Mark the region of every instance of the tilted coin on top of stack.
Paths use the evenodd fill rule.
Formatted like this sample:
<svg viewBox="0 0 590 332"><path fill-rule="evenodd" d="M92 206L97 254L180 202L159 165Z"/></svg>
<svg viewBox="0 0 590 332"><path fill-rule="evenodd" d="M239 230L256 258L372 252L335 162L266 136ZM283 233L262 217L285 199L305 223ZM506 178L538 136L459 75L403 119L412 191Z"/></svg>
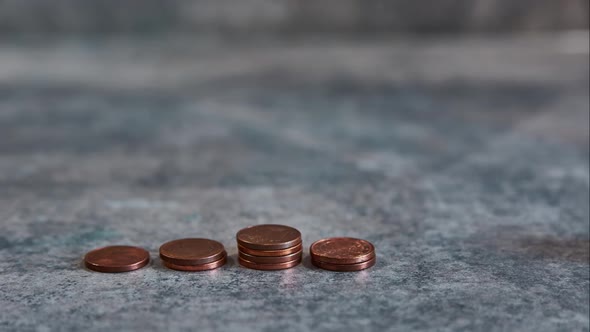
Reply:
<svg viewBox="0 0 590 332"><path fill-rule="evenodd" d="M319 268L333 271L344 272L359 271L373 266L376 262L376 255L374 246L366 240L343 237L331 238L323 239L315 242L311 245L310 250L312 264Z"/></svg>
<svg viewBox="0 0 590 332"><path fill-rule="evenodd" d="M261 270L278 270L291 268L299 264L302 259L302 242L301 233L296 229L288 226L271 224L265 224L248 227L239 231L236 236L239 254L239 261L242 266L252 269Z"/></svg>
<svg viewBox="0 0 590 332"><path fill-rule="evenodd" d="M162 245L159 250L161 259L164 265L171 269L183 271L203 271L215 269L224 265L227 260L227 254L223 245L216 241L208 239L198 238L188 238L170 241Z"/></svg>

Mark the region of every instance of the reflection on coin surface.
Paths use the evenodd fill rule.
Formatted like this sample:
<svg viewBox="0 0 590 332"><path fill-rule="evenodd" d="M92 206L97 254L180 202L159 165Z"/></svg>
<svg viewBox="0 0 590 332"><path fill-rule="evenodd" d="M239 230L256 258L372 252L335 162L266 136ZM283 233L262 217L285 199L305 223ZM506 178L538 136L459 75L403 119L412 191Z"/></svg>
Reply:
<svg viewBox="0 0 590 332"><path fill-rule="evenodd" d="M322 269L339 272L350 272L363 270L371 267L375 265L376 261L376 256L368 261L360 263L352 264L337 264L327 263L319 261L314 261L312 258L312 264L317 267Z"/></svg>
<svg viewBox="0 0 590 332"><path fill-rule="evenodd" d="M247 254L243 252L239 252L239 257L257 264L270 264L287 262L302 258L302 250L288 255L271 257L267 256L256 256Z"/></svg>
<svg viewBox="0 0 590 332"><path fill-rule="evenodd" d="M238 244L250 249L263 250L277 250L289 248L298 245L301 241L301 233L294 228L288 226L271 224L267 224L263 225L258 225L245 228L239 231L236 236Z"/></svg>
<svg viewBox="0 0 590 332"><path fill-rule="evenodd" d="M310 247L310 253L313 260L334 264L353 264L365 262L375 257L375 248L371 243L365 240L345 237L337 237L333 238L327 238L314 242Z"/></svg>
<svg viewBox="0 0 590 332"><path fill-rule="evenodd" d="M250 255L262 257L275 257L289 255L297 252L302 251L303 247L301 243L291 248L276 250L260 250L250 249L244 246L238 245L239 252L242 252Z"/></svg>
<svg viewBox="0 0 590 332"><path fill-rule="evenodd" d="M164 244L160 248L160 258L171 264L178 265L199 265L217 261L226 256L226 253L223 245L217 241L201 238L187 238L170 241Z"/></svg>
<svg viewBox="0 0 590 332"><path fill-rule="evenodd" d="M251 269L262 270L279 270L291 268L301 263L301 258L288 262L272 264L259 264L243 259L244 258L239 257L239 263L243 266Z"/></svg>
<svg viewBox="0 0 590 332"><path fill-rule="evenodd" d="M179 265L175 264L162 260L162 263L167 267L174 270L185 271L195 272L200 271L204 271L216 269L226 264L227 260L227 256L223 256L220 260L204 264L196 265Z"/></svg>
<svg viewBox="0 0 590 332"><path fill-rule="evenodd" d="M123 272L127 272L139 269L147 265L150 259L149 254L146 250L138 247L128 246L108 246L91 251L86 254L84 259L85 265L88 269L100 272L114 273Z"/></svg>

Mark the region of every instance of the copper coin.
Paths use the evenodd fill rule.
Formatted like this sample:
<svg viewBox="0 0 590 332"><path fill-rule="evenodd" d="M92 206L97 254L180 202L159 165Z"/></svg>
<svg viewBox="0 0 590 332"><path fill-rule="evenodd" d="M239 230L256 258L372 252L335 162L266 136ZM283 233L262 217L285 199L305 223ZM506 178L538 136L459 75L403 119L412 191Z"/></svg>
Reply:
<svg viewBox="0 0 590 332"><path fill-rule="evenodd" d="M258 264L254 262L249 261L239 257L239 263L243 266L251 269L260 270L277 270L288 269L296 266L301 263L301 258L288 262L279 263L271 264Z"/></svg>
<svg viewBox="0 0 590 332"><path fill-rule="evenodd" d="M219 261L222 257L226 256L226 252L222 244L214 240L199 238L185 238L171 241L163 244L159 250L161 259L175 265L197 265L206 264L212 262Z"/></svg>
<svg viewBox="0 0 590 332"><path fill-rule="evenodd" d="M297 252L302 250L303 247L301 243L290 248L279 250L258 250L250 249L244 246L238 245L238 251L251 255L262 257L273 257L289 255Z"/></svg>
<svg viewBox="0 0 590 332"><path fill-rule="evenodd" d="M302 242L301 237L301 233L296 229L288 226L271 224L266 224L264 225L258 225L245 228L239 231L236 236L238 244L250 249L261 250L277 250L289 248L297 245Z"/></svg>
<svg viewBox="0 0 590 332"><path fill-rule="evenodd" d="M273 264L278 263L289 262L297 259L301 259L302 255L302 251L300 251L295 253L287 255L270 257L271 256L256 256L248 254L243 252L239 252L239 257L243 259L254 263L261 264Z"/></svg>
<svg viewBox="0 0 590 332"><path fill-rule="evenodd" d="M127 272L139 269L145 266L149 263L150 257L149 253L144 249L138 247L128 246L107 246L109 247L98 248L87 253L84 258L85 266L89 269L100 272L114 273Z"/></svg>
<svg viewBox="0 0 590 332"><path fill-rule="evenodd" d="M167 267L171 269L182 271L187 271L191 272L204 271L216 269L224 265L227 261L227 257L223 256L220 260L204 264L198 265L179 265L175 264L162 260L163 264Z"/></svg>
<svg viewBox="0 0 590 332"><path fill-rule="evenodd" d="M313 260L334 264L353 264L365 262L375 257L375 248L370 242L361 239L342 237L341 237L323 239L315 242L310 246L310 253Z"/></svg>
<svg viewBox="0 0 590 332"><path fill-rule="evenodd" d="M363 270L371 267L375 265L376 261L376 257L374 257L368 261L360 263L352 264L334 264L317 261L312 259L312 264L317 267L323 269L332 271L343 272L350 272Z"/></svg>

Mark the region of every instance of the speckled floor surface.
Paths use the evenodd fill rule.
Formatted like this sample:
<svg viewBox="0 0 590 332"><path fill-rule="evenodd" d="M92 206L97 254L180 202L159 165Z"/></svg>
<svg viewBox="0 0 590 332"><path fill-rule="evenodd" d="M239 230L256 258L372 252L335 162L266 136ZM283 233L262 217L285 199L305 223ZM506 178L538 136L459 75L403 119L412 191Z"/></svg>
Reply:
<svg viewBox="0 0 590 332"><path fill-rule="evenodd" d="M525 39L455 40L254 45L191 44L184 41L153 42L67 42L43 46L9 44L0 47L0 331L27 330L192 330L247 331L438 330L589 331L589 232L588 53L587 44L567 37L538 37ZM374 268L358 273L336 273L315 269L307 261L296 268L280 272L253 271L237 266L234 236L241 227L262 223L282 223L299 228L306 244L327 236L355 236L374 242L380 259ZM187 236L209 237L224 243L232 259L223 269L202 273L183 273L165 269L156 255L160 243ZM154 261L147 268L127 274L100 274L83 269L80 260L87 250L110 244L131 244L147 248Z"/></svg>

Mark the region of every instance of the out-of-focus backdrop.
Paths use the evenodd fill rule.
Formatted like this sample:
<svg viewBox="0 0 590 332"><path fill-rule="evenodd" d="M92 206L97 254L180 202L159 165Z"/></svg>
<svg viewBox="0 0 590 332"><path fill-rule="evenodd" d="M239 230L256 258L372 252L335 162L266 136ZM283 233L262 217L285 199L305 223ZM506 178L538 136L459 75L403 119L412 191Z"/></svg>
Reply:
<svg viewBox="0 0 590 332"><path fill-rule="evenodd" d="M276 331L416 330L589 331L589 89L588 0L441 0L437 1L379 0L217 0L171 1L2 0L0 8L0 330L165 330ZM334 273L313 268L307 256L301 266L281 272L254 271L238 266L235 233L244 226L265 223L287 224L301 230L305 247L326 236L351 236L369 240L377 247L378 265L360 273ZM182 273L164 268L158 258L159 244L182 237L207 237L223 242L231 258L226 266L208 273ZM153 261L147 268L125 274L101 274L84 269L81 257L92 248L114 244L138 245L151 251Z"/></svg>
<svg viewBox="0 0 590 332"><path fill-rule="evenodd" d="M8 37L31 34L49 36L72 35L102 35L172 33L209 33L250 38L254 36L271 36L285 38L296 36L309 37L320 35L351 36L369 36L408 33L505 33L583 29L588 27L588 1L582 0L441 0L436 2L401 0L230 0L195 0L191 1L175 0L84 1L68 0L47 1L41 0L22 1L16 0L5 0L0 3L0 32Z"/></svg>

